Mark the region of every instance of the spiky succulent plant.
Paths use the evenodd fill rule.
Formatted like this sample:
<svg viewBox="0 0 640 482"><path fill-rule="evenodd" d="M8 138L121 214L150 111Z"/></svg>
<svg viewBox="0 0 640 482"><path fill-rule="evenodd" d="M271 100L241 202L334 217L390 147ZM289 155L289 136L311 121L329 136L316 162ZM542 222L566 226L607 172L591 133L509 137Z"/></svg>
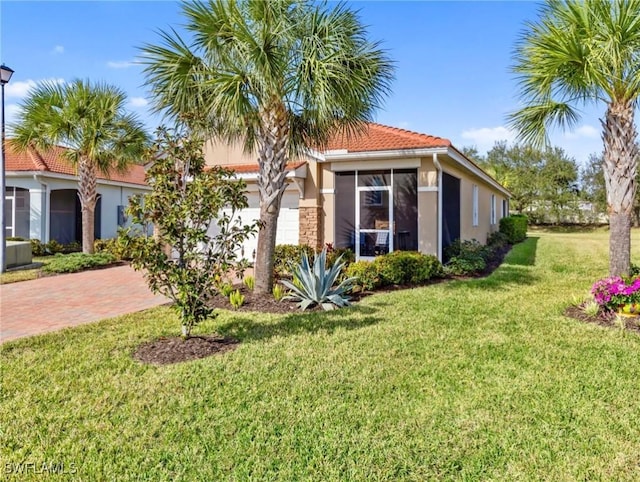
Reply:
<svg viewBox="0 0 640 482"><path fill-rule="evenodd" d="M326 256L327 256L326 248L315 256L313 264L310 264L308 256L304 252L300 263L292 266L292 272L297 283L293 283L286 280L280 282L292 291L284 299L299 301L299 307L303 310L319 304L325 310L329 310L350 305L349 298L344 295L352 289L355 278L348 278L335 286L345 263L341 262L342 256L338 258L331 268L327 269Z"/></svg>

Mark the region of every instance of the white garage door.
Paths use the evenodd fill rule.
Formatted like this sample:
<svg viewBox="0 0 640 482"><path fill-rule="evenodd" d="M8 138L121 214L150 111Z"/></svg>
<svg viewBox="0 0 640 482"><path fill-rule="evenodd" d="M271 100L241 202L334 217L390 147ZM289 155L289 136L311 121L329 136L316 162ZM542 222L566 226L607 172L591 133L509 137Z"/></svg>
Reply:
<svg viewBox="0 0 640 482"><path fill-rule="evenodd" d="M299 216L298 203L299 197L297 191L289 192L285 191L282 201L278 221L276 244L292 244L297 245L299 240ZM260 219L260 213L258 195L255 193L248 193L250 207L239 212L238 216L243 224L249 224ZM244 241L242 249L237 254L253 262L254 253L257 249L257 234ZM209 231L210 236L218 233L217 226L212 226Z"/></svg>

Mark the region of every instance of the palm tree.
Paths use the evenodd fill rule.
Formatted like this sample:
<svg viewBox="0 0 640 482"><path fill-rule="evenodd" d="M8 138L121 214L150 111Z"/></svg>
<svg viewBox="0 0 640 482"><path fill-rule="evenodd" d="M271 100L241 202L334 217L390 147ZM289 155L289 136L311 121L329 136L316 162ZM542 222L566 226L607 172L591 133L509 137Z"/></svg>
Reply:
<svg viewBox="0 0 640 482"><path fill-rule="evenodd" d="M638 158L634 117L640 93L640 0L546 0L539 22L528 25L516 49L514 70L520 77L520 92L527 105L510 116L511 125L519 131L521 139L539 143L546 140L546 129L553 123L563 127L575 125L579 118L577 106L591 103L607 105L602 121L604 150L603 168L606 184L608 214L610 221L610 274L614 276L628 274L630 267L630 220L636 188L635 180Z"/></svg>
<svg viewBox="0 0 640 482"><path fill-rule="evenodd" d="M174 30L161 32L161 45L145 45L142 49L146 78L156 102L157 110L187 122L204 122L209 135L226 142L243 142L248 153L256 151L259 163L260 227L256 257L256 292L270 293L273 281L273 257L281 198L285 188L285 166L292 156L300 155L311 146L322 147L334 130L340 128L350 131L361 127L369 120L388 91L393 75L393 65L379 45L368 40L366 28L360 22L356 13L339 4L332 7L305 0L211 0L205 3L198 1L184 4L182 8L187 21L186 28L193 36L189 45Z"/></svg>
<svg viewBox="0 0 640 482"><path fill-rule="evenodd" d="M141 158L149 138L143 129L142 124L134 115L125 112L126 94L118 88L105 84L92 84L88 81L75 80L67 84L44 82L34 88L21 105L16 123L12 127L15 147L24 151L31 145L45 150L59 144L66 148L65 157L77 170L79 181L78 193L82 214L82 245L84 253L93 253L95 208L97 200L97 171L108 176L111 171L123 171L133 162Z"/></svg>

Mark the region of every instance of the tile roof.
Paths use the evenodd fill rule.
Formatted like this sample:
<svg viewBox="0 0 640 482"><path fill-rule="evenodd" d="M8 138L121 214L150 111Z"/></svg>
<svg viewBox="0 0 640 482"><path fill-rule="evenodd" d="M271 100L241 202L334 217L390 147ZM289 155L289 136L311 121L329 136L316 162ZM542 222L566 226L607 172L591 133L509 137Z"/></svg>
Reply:
<svg viewBox="0 0 640 482"><path fill-rule="evenodd" d="M219 166L233 171L237 173L259 173L259 166L258 162L253 164L245 164L223 165ZM291 171L296 169L306 164L306 161L300 161L298 162L292 162L287 164L285 168L286 171Z"/></svg>
<svg viewBox="0 0 640 482"><path fill-rule="evenodd" d="M348 135L343 133L338 134L329 140L327 147L327 151L339 150L346 150L349 152L362 152L396 150L426 148L449 147L453 144L447 139L398 128L383 125L375 123L368 123L365 130Z"/></svg>
<svg viewBox="0 0 640 482"><path fill-rule="evenodd" d="M37 171L76 176L76 171L72 164L63 157L67 148L57 146L47 151L41 151L31 147L24 151L19 151L15 149L10 139L8 139L6 145L5 167L7 171ZM107 176L99 172L98 178L112 181L142 185L146 185L144 165L132 165L129 170L123 173L113 171Z"/></svg>

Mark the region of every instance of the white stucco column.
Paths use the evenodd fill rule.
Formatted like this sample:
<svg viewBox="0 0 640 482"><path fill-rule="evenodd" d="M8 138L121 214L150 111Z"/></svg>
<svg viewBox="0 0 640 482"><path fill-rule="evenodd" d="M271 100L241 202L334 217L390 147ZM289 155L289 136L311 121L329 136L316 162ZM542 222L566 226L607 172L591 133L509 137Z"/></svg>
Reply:
<svg viewBox="0 0 640 482"><path fill-rule="evenodd" d="M44 205L44 189L29 189L30 215L30 232L29 237L32 239L36 239L43 240L44 229L44 225L42 217Z"/></svg>

